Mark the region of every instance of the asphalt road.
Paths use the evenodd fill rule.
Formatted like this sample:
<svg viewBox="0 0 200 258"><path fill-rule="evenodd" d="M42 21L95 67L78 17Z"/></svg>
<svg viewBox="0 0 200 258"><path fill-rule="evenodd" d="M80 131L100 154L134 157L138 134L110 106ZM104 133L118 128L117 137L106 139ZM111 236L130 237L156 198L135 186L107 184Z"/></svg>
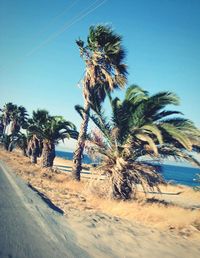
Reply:
<svg viewBox="0 0 200 258"><path fill-rule="evenodd" d="M85 251L80 248L75 244L76 240L73 237L73 233L64 224L62 216L48 207L38 195L38 194L31 189L11 172L1 161L0 164L0 258L38 258L77 257L89 257Z"/></svg>

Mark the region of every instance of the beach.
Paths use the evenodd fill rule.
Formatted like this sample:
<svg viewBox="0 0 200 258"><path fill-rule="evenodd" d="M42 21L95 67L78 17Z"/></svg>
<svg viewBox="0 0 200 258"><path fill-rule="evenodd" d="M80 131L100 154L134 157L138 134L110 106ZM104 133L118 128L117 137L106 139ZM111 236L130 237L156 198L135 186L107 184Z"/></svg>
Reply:
<svg viewBox="0 0 200 258"><path fill-rule="evenodd" d="M61 158L55 158L54 170L41 169L39 164L35 165L31 164L28 158L24 157L19 152L10 153L0 150L0 158L8 166L29 185L44 195L57 207L62 210L79 246L84 249L93 257L168 257L187 257L192 258L199 257L200 253L199 243L200 239L200 193L194 192L191 188L183 186L162 186L163 194L149 193L147 203L142 197L137 201L124 202L116 201L103 197L103 192L107 190L104 180L97 180L95 175L91 178L88 165L85 165L83 172L85 172L83 179L80 183L72 181L70 177L70 173L60 171L59 167L71 171L72 161L65 160Z"/></svg>

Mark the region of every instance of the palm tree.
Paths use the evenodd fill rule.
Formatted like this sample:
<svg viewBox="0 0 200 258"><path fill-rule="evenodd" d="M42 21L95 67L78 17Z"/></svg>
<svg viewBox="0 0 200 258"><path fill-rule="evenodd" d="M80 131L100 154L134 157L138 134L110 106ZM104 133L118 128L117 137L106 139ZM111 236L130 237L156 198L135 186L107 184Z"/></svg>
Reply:
<svg viewBox="0 0 200 258"><path fill-rule="evenodd" d="M42 139L38 138L36 134L29 129L33 126L34 126L37 128L42 128L44 124L48 121L49 117L50 116L48 111L43 109L39 109L35 111L33 111L32 118L28 120L28 123L29 125L27 129L28 131L28 150L27 152L31 160L31 163L36 164L37 162L37 158L41 156L42 152Z"/></svg>
<svg viewBox="0 0 200 258"><path fill-rule="evenodd" d="M27 119L28 115L26 109L22 106L18 106L12 103L6 103L1 111L2 113L3 136L4 141L4 145L6 149L12 151L13 147L13 144L16 139L16 135L20 132L21 129L25 129L27 125Z"/></svg>
<svg viewBox="0 0 200 258"><path fill-rule="evenodd" d="M6 103L1 110L2 114L3 129L3 133L5 136L6 132L6 129L9 124L11 120L10 115L11 117L11 113L15 110L17 106L10 102L8 103Z"/></svg>
<svg viewBox="0 0 200 258"><path fill-rule="evenodd" d="M23 155L27 157L28 155L28 137L26 133L18 132L15 136L12 141L12 146L9 147L12 148L12 149L17 146L18 147L20 148L18 149L21 149Z"/></svg>
<svg viewBox="0 0 200 258"><path fill-rule="evenodd" d="M84 108L86 112L83 115L83 120L80 128L79 139L78 137L77 147L74 153L72 175L75 180L80 180L80 176L82 160L89 118L90 109L95 107L94 103L101 103L105 98L106 92L110 92L117 88L122 88L125 86L127 79L126 80L127 70L125 63L124 65L125 52L123 48L121 43L122 39L119 35L115 34L112 29L108 26L96 25L98 26L91 26L89 30L89 34L87 38L87 45L80 39L76 41L80 51L80 54L85 63L85 68L86 66L83 82L82 81L83 86Z"/></svg>
<svg viewBox="0 0 200 258"><path fill-rule="evenodd" d="M52 167L55 156L55 145L61 140L63 140L67 138L72 138L77 139L78 137L78 133L77 133L75 125L72 123L63 119L63 117L59 116L48 116L44 124L33 125L29 127L29 131L33 133L36 137L42 141L42 166L45 167Z"/></svg>
<svg viewBox="0 0 200 258"><path fill-rule="evenodd" d="M26 107L20 106L16 106L16 107L10 115L11 123L11 134L13 135L17 134L20 130L21 129L26 129L28 125L27 121L28 119L28 114L25 108Z"/></svg>
<svg viewBox="0 0 200 258"><path fill-rule="evenodd" d="M155 187L159 190L158 184L165 181L158 172L158 167L148 160L158 160L172 157L177 160L185 160L196 164L200 167L200 163L191 155L191 151L197 151L200 145L200 132L191 121L182 117L180 112L165 109L167 105L179 105L179 98L174 94L170 92L163 92L150 96L148 92L134 85L127 89L125 98L122 102L117 98L113 99L110 97L112 108L112 119L108 121L100 108L96 109L90 117L97 127L98 131L91 134L88 138L86 147L89 154L97 155L101 160L99 168L109 175L112 183L112 193L114 198L125 199L129 199L137 190L138 184L142 185L144 192L151 188ZM77 105L76 109L82 116L86 111Z"/></svg>

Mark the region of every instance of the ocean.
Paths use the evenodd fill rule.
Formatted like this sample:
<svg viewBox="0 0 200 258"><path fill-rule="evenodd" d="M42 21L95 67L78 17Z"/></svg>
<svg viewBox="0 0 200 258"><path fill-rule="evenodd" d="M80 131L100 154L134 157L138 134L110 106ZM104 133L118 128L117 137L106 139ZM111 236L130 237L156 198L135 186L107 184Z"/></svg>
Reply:
<svg viewBox="0 0 200 258"><path fill-rule="evenodd" d="M200 169L198 168L181 166L171 165L162 164L162 171L161 173L166 181L170 181L171 183L178 184L186 185L191 187L195 186L200 185L200 183L196 182L194 179L196 175L196 174L200 174ZM59 157L70 160L74 159L73 158L73 154L72 152L56 151L56 155ZM83 163L87 164L91 164L92 162L92 160L86 155L84 155Z"/></svg>

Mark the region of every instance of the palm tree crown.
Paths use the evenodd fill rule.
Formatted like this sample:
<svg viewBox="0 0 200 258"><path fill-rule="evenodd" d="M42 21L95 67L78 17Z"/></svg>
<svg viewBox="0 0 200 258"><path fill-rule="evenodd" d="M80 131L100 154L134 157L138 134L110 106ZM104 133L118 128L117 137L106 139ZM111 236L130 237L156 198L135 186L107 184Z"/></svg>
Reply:
<svg viewBox="0 0 200 258"><path fill-rule="evenodd" d="M90 117L97 126L99 130L94 132L88 138L87 151L91 154L98 154L102 161L100 168L107 172L112 178L113 193L114 197L126 199L131 197L132 191L137 189L137 184L141 184L146 192L147 187L152 187L163 181L160 175L156 171L157 167L144 160L172 157L176 159L188 161L200 165L198 161L189 152L195 151L200 144L200 132L191 121L182 117L180 112L176 111L170 111L165 109L167 105L179 105L179 98L174 94L170 92L163 92L150 96L148 92L134 85L127 89L124 101L121 101L117 98L113 99L110 97L112 108L112 119L108 122L100 107L95 109L94 113ZM81 115L86 111L79 106L77 109Z"/></svg>
<svg viewBox="0 0 200 258"><path fill-rule="evenodd" d="M122 46L122 40L121 36L117 35L113 31L109 26L98 25L96 26L91 26L89 30L89 34L87 40L87 45L80 39L76 41L77 44L80 50L80 54L84 61L86 66L85 74L83 82L83 90L85 99L92 104L94 100L102 102L105 99L106 91L111 91L116 88L122 88L126 85L127 79L126 77L127 73L127 68L124 62L125 56L125 52Z"/></svg>
<svg viewBox="0 0 200 258"><path fill-rule="evenodd" d="M1 111L2 113L1 119L2 121L1 125L2 129L3 139L4 145L6 149L11 151L17 138L17 136L21 129L26 129L27 125L28 114L26 110L23 106L18 106L10 102L11 103L6 103Z"/></svg>
<svg viewBox="0 0 200 258"><path fill-rule="evenodd" d="M49 116L45 122L38 125L33 125L29 127L29 131L32 132L34 132L38 137L39 138L48 140L54 142L56 145L60 140L64 140L66 138L72 138L77 139L78 135L76 131L76 128L74 124L70 122L65 120L62 116Z"/></svg>

